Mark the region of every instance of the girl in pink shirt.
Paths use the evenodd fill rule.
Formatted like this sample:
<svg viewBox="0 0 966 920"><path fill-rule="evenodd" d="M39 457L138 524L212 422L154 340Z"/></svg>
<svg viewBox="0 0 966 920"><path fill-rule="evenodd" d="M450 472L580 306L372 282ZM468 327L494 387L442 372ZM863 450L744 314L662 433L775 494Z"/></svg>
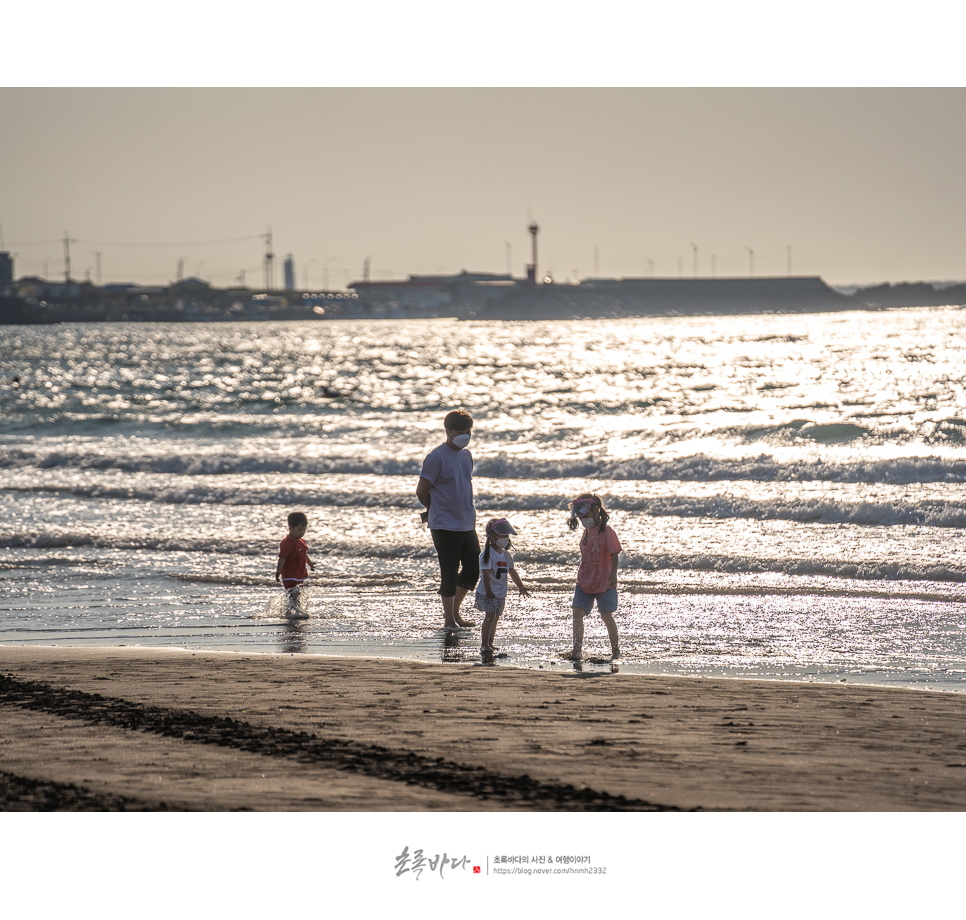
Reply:
<svg viewBox="0 0 966 920"><path fill-rule="evenodd" d="M617 588L619 557L622 548L617 534L608 524L609 517L598 496L584 492L571 502L571 515L567 525L572 530L582 527L583 533L580 543L581 558L572 606L573 614L573 650L566 657L576 661L581 659L584 628L584 616L592 610L595 603L608 632L614 661L620 658L618 630L613 615L619 605Z"/></svg>

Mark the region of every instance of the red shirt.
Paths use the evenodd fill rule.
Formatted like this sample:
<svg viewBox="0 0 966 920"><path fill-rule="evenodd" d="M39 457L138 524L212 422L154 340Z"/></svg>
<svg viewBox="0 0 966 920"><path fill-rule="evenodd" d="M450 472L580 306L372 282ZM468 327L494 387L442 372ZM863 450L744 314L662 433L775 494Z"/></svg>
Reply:
<svg viewBox="0 0 966 920"><path fill-rule="evenodd" d="M280 571L282 583L285 588L293 587L305 581L307 577L307 545L303 539L296 540L287 536L280 542L279 556L284 558Z"/></svg>
<svg viewBox="0 0 966 920"><path fill-rule="evenodd" d="M598 594L609 589L612 570L611 554L620 553L622 548L615 531L608 525L601 534L599 527L595 525L585 531L580 543L581 560L577 578L578 585L586 594Z"/></svg>

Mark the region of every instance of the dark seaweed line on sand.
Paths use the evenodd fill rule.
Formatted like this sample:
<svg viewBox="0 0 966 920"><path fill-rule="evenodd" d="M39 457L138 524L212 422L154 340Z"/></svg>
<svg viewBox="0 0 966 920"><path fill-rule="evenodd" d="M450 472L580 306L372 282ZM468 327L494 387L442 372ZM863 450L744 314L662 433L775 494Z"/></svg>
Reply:
<svg viewBox="0 0 966 920"><path fill-rule="evenodd" d="M219 745L265 756L289 757L303 763L313 763L374 777L434 788L450 794L475 796L525 808L541 810L626 811L680 811L677 807L660 805L567 784L542 782L527 775L505 776L480 767L376 746L319 737L313 734L272 727L260 727L226 717L208 716L188 710L167 709L35 682L0 674L0 703L86 722L149 732L194 743Z"/></svg>
<svg viewBox="0 0 966 920"><path fill-rule="evenodd" d="M0 812L137 812L176 811L181 812L189 810L180 806L171 806L164 803L149 803L135 798L103 792L96 792L80 785L34 779L0 771Z"/></svg>

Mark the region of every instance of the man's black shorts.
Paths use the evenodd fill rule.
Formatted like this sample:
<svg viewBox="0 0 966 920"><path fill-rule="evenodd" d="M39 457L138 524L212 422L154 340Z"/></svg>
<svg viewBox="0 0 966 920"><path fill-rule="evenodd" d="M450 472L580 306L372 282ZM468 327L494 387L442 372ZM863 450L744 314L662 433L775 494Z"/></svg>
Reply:
<svg viewBox="0 0 966 920"><path fill-rule="evenodd" d="M442 597L454 597L458 586L472 592L479 579L479 563L480 545L476 531L457 532L435 529L431 531L440 566L440 587L439 592Z"/></svg>

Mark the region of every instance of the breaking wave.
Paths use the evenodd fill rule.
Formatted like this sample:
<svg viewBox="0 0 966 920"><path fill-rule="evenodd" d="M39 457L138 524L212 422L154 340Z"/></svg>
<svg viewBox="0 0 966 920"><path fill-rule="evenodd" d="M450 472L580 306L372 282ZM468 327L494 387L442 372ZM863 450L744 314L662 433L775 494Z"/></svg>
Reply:
<svg viewBox="0 0 966 920"><path fill-rule="evenodd" d="M621 570L626 578L644 573L675 572L732 575L772 575L842 579L858 582L927 582L966 583L966 567L905 562L766 557L700 553L668 553L646 554L624 553L621 558ZM101 533L59 532L18 534L0 532L0 549L19 548L59 550L89 547L98 549L251 556L265 556L265 543L238 541L213 546L209 540L184 538L133 539L118 535ZM403 543L388 548L362 543L336 545L329 548L345 559L410 560L436 558L432 545L415 546ZM419 576L392 572L321 576L312 579L322 584L332 583L382 587L407 584ZM227 585L272 585L271 578L240 573L188 573L168 572L169 577L192 582ZM574 554L571 550L543 552L522 550L515 553L515 560L522 565L533 563L571 570L574 566ZM64 558L50 557L49 565L64 564ZM572 580L559 583L572 591Z"/></svg>
<svg viewBox="0 0 966 920"><path fill-rule="evenodd" d="M612 511L623 511L647 517L675 517L688 519L786 521L808 524L845 524L869 527L914 526L944 528L966 528L966 501L915 498L848 502L827 498L787 500L779 497L759 499L720 495L693 496L681 495L652 497L645 495L608 495L606 505ZM313 487L279 487L193 482L189 479L159 486L149 483L122 486L109 484L33 485L12 488L19 492L53 492L78 498L146 502L171 505L272 506L348 508L418 509L412 490L396 488L373 492L342 487L330 489L324 481ZM562 492L555 494L537 494L505 488L495 491L477 484L475 501L478 512L565 511L570 496Z"/></svg>
<svg viewBox="0 0 966 920"><path fill-rule="evenodd" d="M787 462L766 453L753 458L724 459L700 454L673 458L597 459L548 459L514 458L502 454L475 458L475 476L513 480L593 478L605 480L655 482L668 481L695 482L741 481L780 482L826 482L903 484L944 482L955 483L966 482L966 459L919 456L843 461L811 459ZM156 473L185 476L282 473L312 475L338 474L418 477L422 457L321 457L263 452L258 454L227 450L204 452L191 442L155 451L108 453L100 442L87 451L84 445L53 448L22 446L0 449L0 469L89 470Z"/></svg>

